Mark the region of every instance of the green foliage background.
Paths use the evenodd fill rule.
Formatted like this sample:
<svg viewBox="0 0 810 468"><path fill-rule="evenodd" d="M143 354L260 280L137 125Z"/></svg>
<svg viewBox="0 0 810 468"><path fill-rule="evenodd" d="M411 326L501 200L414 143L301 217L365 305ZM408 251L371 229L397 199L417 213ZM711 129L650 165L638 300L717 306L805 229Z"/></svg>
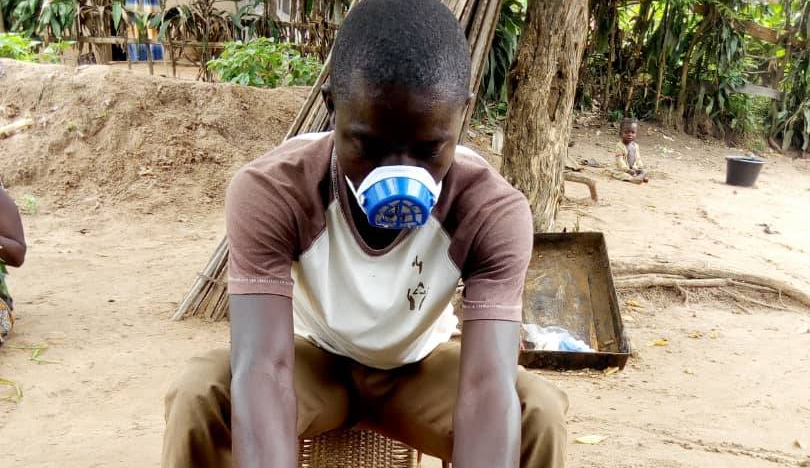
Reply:
<svg viewBox="0 0 810 468"><path fill-rule="evenodd" d="M310 56L303 56L293 45L286 43L277 43L271 38L257 38L245 43L239 41L226 44L225 48L219 57L208 62L207 67L217 74L220 80L248 86L269 87L307 85L312 85L320 74L322 66L318 60Z"/></svg>

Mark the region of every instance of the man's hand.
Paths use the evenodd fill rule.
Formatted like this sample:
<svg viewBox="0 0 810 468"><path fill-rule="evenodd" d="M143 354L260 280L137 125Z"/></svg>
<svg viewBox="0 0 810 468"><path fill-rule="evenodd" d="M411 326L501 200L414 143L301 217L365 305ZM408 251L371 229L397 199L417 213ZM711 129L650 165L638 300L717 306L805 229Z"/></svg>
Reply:
<svg viewBox="0 0 810 468"><path fill-rule="evenodd" d="M459 392L454 420L453 466L460 468L517 468L520 460L521 414L516 388L517 360L519 345L519 322L488 320L472 320L464 323L462 341Z"/></svg>
<svg viewBox="0 0 810 468"><path fill-rule="evenodd" d="M234 459L236 468L297 468L297 400L294 388L294 352L292 306L290 298L276 295L230 295L231 351L232 380L231 384L232 434Z"/></svg>

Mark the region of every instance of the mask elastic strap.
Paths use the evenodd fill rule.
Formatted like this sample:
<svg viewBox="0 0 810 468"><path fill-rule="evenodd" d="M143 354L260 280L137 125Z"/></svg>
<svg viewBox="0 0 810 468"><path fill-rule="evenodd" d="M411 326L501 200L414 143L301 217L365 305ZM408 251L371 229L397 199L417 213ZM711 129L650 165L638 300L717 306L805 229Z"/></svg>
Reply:
<svg viewBox="0 0 810 468"><path fill-rule="evenodd" d="M436 190L434 194L432 190L431 191L434 196L434 206L438 203L439 197L441 193L443 180L442 182L441 180L436 186Z"/></svg>
<svg viewBox="0 0 810 468"><path fill-rule="evenodd" d="M360 207L362 208L364 200L364 197L360 194L358 194L355 188L353 183L349 178L348 176L345 176L348 186L353 194L357 200Z"/></svg>
<svg viewBox="0 0 810 468"><path fill-rule="evenodd" d="M339 188L338 184L339 182L337 166L337 159L336 148L333 147L331 161L331 177L333 197L335 201L339 201ZM360 207L362 208L364 197L358 194L351 180L346 176L345 176L348 186L355 197Z"/></svg>

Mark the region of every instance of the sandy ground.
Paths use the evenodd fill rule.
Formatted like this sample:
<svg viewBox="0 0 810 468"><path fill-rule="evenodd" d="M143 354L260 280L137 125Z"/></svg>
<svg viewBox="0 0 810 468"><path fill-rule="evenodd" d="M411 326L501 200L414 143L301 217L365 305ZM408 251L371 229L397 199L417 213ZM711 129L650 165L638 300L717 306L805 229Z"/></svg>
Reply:
<svg viewBox="0 0 810 468"><path fill-rule="evenodd" d="M188 357L228 343L227 324L189 320L171 323L167 318L207 260L223 232L221 204L209 203L103 203L103 209L65 205L34 182L10 188L17 201L29 193L40 194L38 214L23 216L30 248L26 265L9 278L20 316L10 345L18 347L49 345L40 357L53 363L30 361L32 350L7 347L0 350L0 377L17 382L24 393L20 402L0 401L0 458L3 467L158 467L163 425L163 393ZM729 302L694 297L687 306L665 293L624 293L621 300L636 299L644 308L624 311L626 326L638 353L623 371L608 375L598 372L541 372L568 392L572 403L569 415L569 467L729 467L810 466L810 316L806 310L778 311L746 304L747 314ZM756 189L733 188L722 184L725 149L684 136L650 131L643 124L640 141L645 157L659 177L642 187L607 179L594 169L585 170L598 180L601 200L596 206L567 202L555 228L605 231L612 260L653 258L680 264L718 266L769 275L807 289L810 285L810 218L805 215L810 197L810 164L771 156ZM591 157L608 163L615 130L604 127L576 129L572 158ZM598 445L576 444L575 439L586 434L608 436ZM585 196L584 186L568 185L569 197ZM659 338L668 338L668 346L649 346ZM765 234L761 223L769 224L778 234Z"/></svg>

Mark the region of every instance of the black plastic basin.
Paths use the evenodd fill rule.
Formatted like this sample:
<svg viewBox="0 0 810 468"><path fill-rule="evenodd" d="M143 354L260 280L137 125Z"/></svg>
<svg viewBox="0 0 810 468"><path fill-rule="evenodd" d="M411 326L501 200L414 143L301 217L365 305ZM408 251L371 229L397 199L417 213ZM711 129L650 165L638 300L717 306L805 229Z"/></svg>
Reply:
<svg viewBox="0 0 810 468"><path fill-rule="evenodd" d="M762 159L751 157L734 157L730 156L726 158L727 164L726 183L730 185L748 187L750 187L754 185L764 163Z"/></svg>

